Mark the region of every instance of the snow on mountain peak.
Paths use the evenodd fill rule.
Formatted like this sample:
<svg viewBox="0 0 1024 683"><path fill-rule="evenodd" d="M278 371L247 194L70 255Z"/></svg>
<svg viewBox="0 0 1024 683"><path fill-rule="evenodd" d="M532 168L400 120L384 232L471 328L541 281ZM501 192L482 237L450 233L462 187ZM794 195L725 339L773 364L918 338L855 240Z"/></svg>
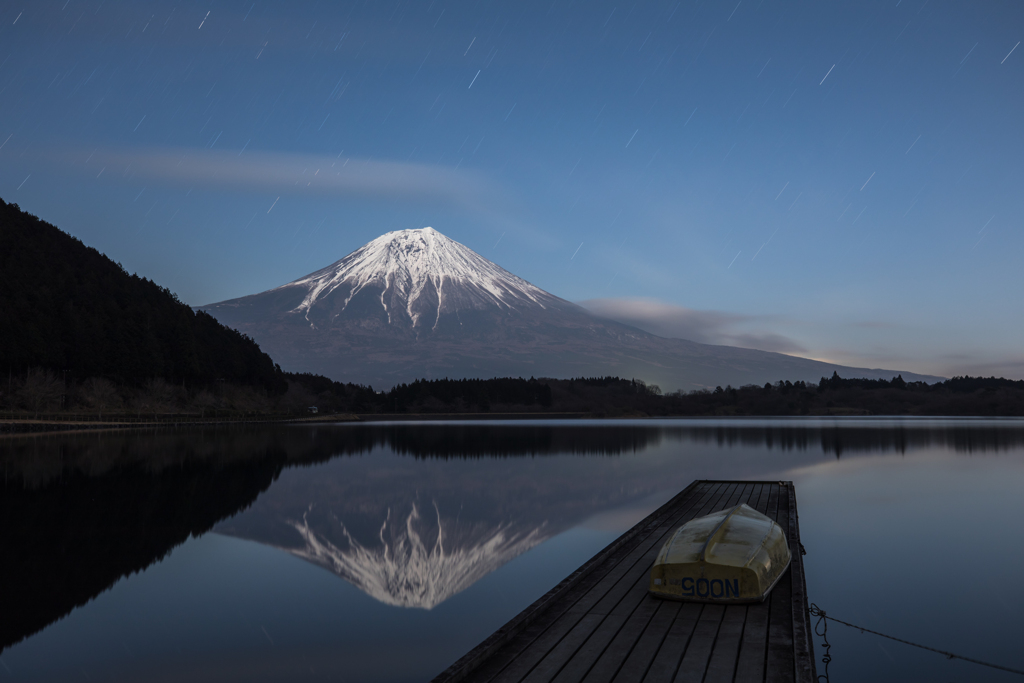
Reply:
<svg viewBox="0 0 1024 683"><path fill-rule="evenodd" d="M308 321L312 308L329 298L344 297L340 306L332 307L335 312L343 311L357 294L365 290L376 292L391 324L397 324L399 319L411 321L411 327L435 327L443 314L470 309L479 310L494 307L509 310L527 307L544 307L559 300L430 227L385 233L334 264L277 289L300 287L307 290L304 300L293 310L303 313Z"/></svg>
<svg viewBox="0 0 1024 683"><path fill-rule="evenodd" d="M519 555L546 540L548 534L544 526L517 530L511 525L503 524L461 542L450 540L452 522L444 523L435 503L436 530L430 529L430 523L420 515L414 503L406 518L392 521L390 508L380 530L378 547L367 547L358 542L339 521L340 528L344 541L340 547L312 528L305 514L302 522L292 521L291 525L302 537L304 546L284 549L292 554L323 567L342 577L378 601L389 605L430 609L463 590ZM431 530L437 535L433 543L427 542L424 537Z"/></svg>

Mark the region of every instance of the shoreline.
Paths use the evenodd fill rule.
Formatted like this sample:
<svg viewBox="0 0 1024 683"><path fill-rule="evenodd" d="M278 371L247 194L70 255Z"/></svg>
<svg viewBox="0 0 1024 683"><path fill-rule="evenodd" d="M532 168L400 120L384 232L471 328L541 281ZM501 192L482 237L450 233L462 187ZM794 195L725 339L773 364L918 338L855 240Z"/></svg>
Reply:
<svg viewBox="0 0 1024 683"><path fill-rule="evenodd" d="M0 437L93 431L113 431L142 429L267 424L325 424L351 422L411 422L457 420L480 421L492 420L583 419L643 419L649 416L628 416L612 418L598 417L590 413L547 413L434 413L412 414L407 413L385 414L336 414L305 417L282 417L223 419L203 419L187 420L183 419L157 420L137 419L85 420L72 418L64 420L29 418L12 418L0 419Z"/></svg>
<svg viewBox="0 0 1024 683"><path fill-rule="evenodd" d="M364 423L398 423L455 421L472 422L502 421L609 420L719 420L724 422L767 419L784 421L829 418L841 420L875 419L884 420L988 420L1011 421L1024 419L1018 416L966 415L911 415L903 414L877 415L844 413L796 415L612 415L578 412L544 412L540 413L454 413L336 414L311 417L275 417L248 419L149 420L94 420L0 419L0 438L88 432L244 425L309 425L359 422Z"/></svg>

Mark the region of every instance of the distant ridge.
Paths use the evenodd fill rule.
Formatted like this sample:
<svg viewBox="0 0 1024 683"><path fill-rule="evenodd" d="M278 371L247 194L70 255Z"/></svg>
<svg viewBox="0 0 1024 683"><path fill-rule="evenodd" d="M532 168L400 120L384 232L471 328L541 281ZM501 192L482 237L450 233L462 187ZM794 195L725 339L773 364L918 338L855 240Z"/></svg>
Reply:
<svg viewBox="0 0 1024 683"><path fill-rule="evenodd" d="M338 380L386 388L420 378L552 377L611 376L642 379L668 390L767 383L784 379L816 382L838 371L843 377L890 379L901 373L905 380L935 382L941 378L894 370L853 368L770 352L663 338L592 314L581 307L542 290L432 228L388 232L325 268L266 292L200 307L221 321L253 337L288 371L320 373Z"/></svg>
<svg viewBox="0 0 1024 683"><path fill-rule="evenodd" d="M31 368L70 372L69 378L105 377L132 384L159 377L174 383L189 382L209 383L220 380L283 392L286 383L271 359L250 338L224 326L206 313L193 311L168 290L147 279L127 273L121 265L50 224L0 199L0 361L4 374L19 374Z"/></svg>

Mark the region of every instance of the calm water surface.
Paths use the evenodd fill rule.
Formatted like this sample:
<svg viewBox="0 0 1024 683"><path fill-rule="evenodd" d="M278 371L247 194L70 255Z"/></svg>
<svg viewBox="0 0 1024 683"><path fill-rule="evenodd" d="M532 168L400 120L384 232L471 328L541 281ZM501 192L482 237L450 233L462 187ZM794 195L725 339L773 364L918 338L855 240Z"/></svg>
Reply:
<svg viewBox="0 0 1024 683"><path fill-rule="evenodd" d="M1024 670L1024 580L1024 422L1011 420L818 420L403 423L230 429L125 434L97 433L0 440L4 474L0 512L0 681L427 681L694 479L794 480L796 486L810 600L841 619L968 656ZM999 681L1019 678L832 625L831 681Z"/></svg>

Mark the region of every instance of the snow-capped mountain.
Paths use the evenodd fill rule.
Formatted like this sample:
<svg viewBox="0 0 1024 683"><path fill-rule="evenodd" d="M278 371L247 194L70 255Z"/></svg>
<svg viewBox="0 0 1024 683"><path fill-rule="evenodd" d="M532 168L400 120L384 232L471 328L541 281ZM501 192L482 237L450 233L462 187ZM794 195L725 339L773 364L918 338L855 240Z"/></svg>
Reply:
<svg viewBox="0 0 1024 683"><path fill-rule="evenodd" d="M304 546L283 548L288 552L332 571L378 601L394 606L430 609L465 589L519 555L547 539L544 526L522 529L510 524L500 524L494 528L474 529L475 533L465 533L456 520L444 519L435 502L431 516L422 516L414 502L403 519L389 510L381 526L377 544L365 546L350 533L341 520L334 518L326 522L324 531L311 524L308 511L301 520L291 520L290 524L302 538Z"/></svg>
<svg viewBox="0 0 1024 683"><path fill-rule="evenodd" d="M286 370L322 374L337 380L383 388L421 378L523 376L547 377L612 376L642 379L668 390L774 382L782 379L816 381L837 371L844 377L892 378L897 371L845 367L776 353L663 338L617 322L595 316L583 308L544 291L431 228L389 232L325 268L266 292L201 307L224 323L249 335ZM904 379L937 380L904 372Z"/></svg>
<svg viewBox="0 0 1024 683"><path fill-rule="evenodd" d="M613 518L627 527L648 513L632 514L633 506L659 493L683 488L693 478L688 468L670 467L676 456L672 449L654 449L654 457L638 460L615 457L653 446L668 436L664 430L611 426L599 429L569 426L554 433L529 427L483 425L468 427L467 438L480 449L474 457L458 458L400 455L411 442L423 447L441 435L433 425L397 430L380 425L354 424L305 437L319 442L322 452L339 452L338 444L360 443L368 446L363 457L339 457L307 467L290 467L251 505L213 528L218 533L249 540L282 550L327 570L384 604L430 610L527 551L602 512L615 511ZM582 472L577 462L588 453L595 456Z"/></svg>
<svg viewBox="0 0 1024 683"><path fill-rule="evenodd" d="M421 229L391 232L379 237L336 263L274 290L304 292L303 299L292 312L300 313L315 326L314 321L325 316L333 320L343 315L355 298L365 293L379 301L390 326L437 329L443 314L455 314L459 311L495 308L502 310L541 309L564 302L496 265L464 246L429 227Z"/></svg>

